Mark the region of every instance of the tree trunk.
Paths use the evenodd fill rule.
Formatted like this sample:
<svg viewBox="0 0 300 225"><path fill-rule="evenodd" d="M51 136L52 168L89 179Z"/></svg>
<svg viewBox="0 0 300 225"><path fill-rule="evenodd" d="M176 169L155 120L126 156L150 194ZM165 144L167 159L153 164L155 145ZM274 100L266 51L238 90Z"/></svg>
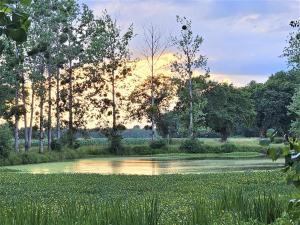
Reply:
<svg viewBox="0 0 300 225"><path fill-rule="evenodd" d="M24 129L25 143L24 148L25 146L25 152L28 152L29 150L29 136L27 122L27 117L26 100L26 95L25 91L26 93L25 86L25 78L23 72L21 76L22 80L22 87L21 85L22 91L22 102L23 106L22 109L24 110L22 110L24 114Z"/></svg>
<svg viewBox="0 0 300 225"><path fill-rule="evenodd" d="M226 129L227 128L223 129L222 128L221 135L221 142L226 142L228 138L228 134L229 135Z"/></svg>
<svg viewBox="0 0 300 225"><path fill-rule="evenodd" d="M190 103L189 116L189 132L190 138L193 138L194 136L193 118L193 100L192 83L192 73L193 72L189 71L189 99Z"/></svg>
<svg viewBox="0 0 300 225"><path fill-rule="evenodd" d="M153 27L152 26L151 39L151 110L151 124L152 132L151 136L153 142L154 139L155 133L154 123L155 125L154 116L154 104L155 106L154 99L154 39L153 32L154 34Z"/></svg>
<svg viewBox="0 0 300 225"><path fill-rule="evenodd" d="M48 83L48 119L47 130L48 144L47 146L48 150L51 150L52 133L51 125L52 127L52 117L51 119L52 107L51 94L52 92L51 77L49 66L48 64L47 67Z"/></svg>
<svg viewBox="0 0 300 225"><path fill-rule="evenodd" d="M112 70L112 109L113 125L113 131L115 134L116 130L116 109L115 94L115 72L116 71Z"/></svg>
<svg viewBox="0 0 300 225"><path fill-rule="evenodd" d="M18 152L20 151L19 146L19 70L17 69L16 73L15 94L15 128L14 132L15 146L15 151ZM16 46L16 50L15 55L16 55L16 59L19 60L19 53L18 46Z"/></svg>
<svg viewBox="0 0 300 225"><path fill-rule="evenodd" d="M32 88L31 86L32 92L31 100L30 113L30 118L29 133L28 142L29 148L31 148L32 142L32 134L33 120L34 110L35 94L34 85L32 82Z"/></svg>
<svg viewBox="0 0 300 225"><path fill-rule="evenodd" d="M58 69L56 79L56 138L59 139L60 139L61 135L60 122L60 103L59 105L60 101L60 74Z"/></svg>
<svg viewBox="0 0 300 225"><path fill-rule="evenodd" d="M40 98L40 124L39 129L40 127L39 140L39 153L43 153L44 151L44 126L43 122L44 122L43 114L44 98L43 96L40 96L41 100Z"/></svg>
<svg viewBox="0 0 300 225"><path fill-rule="evenodd" d="M19 88L18 79L17 79L15 87L16 87L15 94L15 125L14 134L15 144L14 142L15 146L15 151L18 152L20 151L19 146Z"/></svg>
<svg viewBox="0 0 300 225"><path fill-rule="evenodd" d="M69 125L69 135L72 137L68 140L70 141L70 146L73 146L73 134L74 130L73 125L73 110L72 112L73 106L73 74L71 61L69 61L69 78L68 76L69 82Z"/></svg>

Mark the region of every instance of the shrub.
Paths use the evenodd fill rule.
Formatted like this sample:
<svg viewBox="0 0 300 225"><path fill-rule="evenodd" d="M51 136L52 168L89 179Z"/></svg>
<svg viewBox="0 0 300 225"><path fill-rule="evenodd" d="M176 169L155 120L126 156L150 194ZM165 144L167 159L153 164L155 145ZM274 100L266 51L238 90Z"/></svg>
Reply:
<svg viewBox="0 0 300 225"><path fill-rule="evenodd" d="M259 140L259 144L262 146L267 146L272 142L267 138L262 138Z"/></svg>
<svg viewBox="0 0 300 225"><path fill-rule="evenodd" d="M61 135L60 142L62 146L66 146L71 148L75 147L73 146L74 144L76 139L74 133L70 131L65 132L62 136Z"/></svg>
<svg viewBox="0 0 300 225"><path fill-rule="evenodd" d="M57 139L53 139L55 140L52 140L51 145L51 149L54 151L61 151L62 150L62 146L61 142Z"/></svg>
<svg viewBox="0 0 300 225"><path fill-rule="evenodd" d="M204 147L203 142L201 142L197 139L188 139L184 141L180 146L180 150L190 153L198 153L205 152L205 148Z"/></svg>
<svg viewBox="0 0 300 225"><path fill-rule="evenodd" d="M154 140L150 142L149 147L152 149L160 149L166 146L167 144L165 140L161 139L157 140Z"/></svg>
<svg viewBox="0 0 300 225"><path fill-rule="evenodd" d="M121 155L124 154L124 148L122 144L122 136L117 134L113 135L109 137L110 145L109 149L110 153Z"/></svg>
<svg viewBox="0 0 300 225"><path fill-rule="evenodd" d="M237 152L239 149L235 144L227 142L227 143L224 144L220 146L220 152L224 153Z"/></svg>
<svg viewBox="0 0 300 225"><path fill-rule="evenodd" d="M78 149L81 145L79 140L75 140L74 144L73 148L74 146L74 149Z"/></svg>
<svg viewBox="0 0 300 225"><path fill-rule="evenodd" d="M131 155L147 155L155 153L149 146L145 145L138 145L131 147L127 147L126 150L126 154Z"/></svg>
<svg viewBox="0 0 300 225"><path fill-rule="evenodd" d="M10 129L8 125L6 124L0 126L0 157L7 158L8 158L9 154L12 149L12 143L11 141L13 137Z"/></svg>

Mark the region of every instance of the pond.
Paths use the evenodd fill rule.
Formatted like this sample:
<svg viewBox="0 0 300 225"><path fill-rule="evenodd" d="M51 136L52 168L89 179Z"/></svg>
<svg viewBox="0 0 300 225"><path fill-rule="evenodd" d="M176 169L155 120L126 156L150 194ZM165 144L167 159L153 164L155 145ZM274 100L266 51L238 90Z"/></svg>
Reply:
<svg viewBox="0 0 300 225"><path fill-rule="evenodd" d="M267 158L243 159L187 159L179 160L181 159L160 160L156 158L136 157L112 157L110 158L101 158L83 159L65 162L49 163L27 165L13 166L5 167L7 168L20 170L22 172L27 172L35 174L64 173L84 173L107 174L145 175L176 174L192 174L233 171L245 171L268 170L281 167L285 164L283 159L273 162Z"/></svg>

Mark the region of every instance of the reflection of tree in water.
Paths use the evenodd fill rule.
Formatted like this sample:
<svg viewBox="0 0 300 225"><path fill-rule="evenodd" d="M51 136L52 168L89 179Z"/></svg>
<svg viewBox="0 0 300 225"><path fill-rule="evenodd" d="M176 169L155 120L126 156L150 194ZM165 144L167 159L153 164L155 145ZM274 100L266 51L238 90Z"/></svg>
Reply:
<svg viewBox="0 0 300 225"><path fill-rule="evenodd" d="M112 169L112 173L115 174L119 174L121 173L121 169L123 165L123 161L122 160L118 161L120 160L112 160L111 162L110 160L110 165Z"/></svg>
<svg viewBox="0 0 300 225"><path fill-rule="evenodd" d="M159 161L151 160L152 170L152 175L155 175L162 174L166 173L171 165L170 161Z"/></svg>

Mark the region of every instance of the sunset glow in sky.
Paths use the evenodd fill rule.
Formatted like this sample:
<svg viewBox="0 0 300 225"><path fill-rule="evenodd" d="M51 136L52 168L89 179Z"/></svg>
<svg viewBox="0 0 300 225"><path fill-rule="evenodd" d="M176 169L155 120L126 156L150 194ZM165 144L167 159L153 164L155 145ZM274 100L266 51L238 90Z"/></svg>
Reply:
<svg viewBox="0 0 300 225"><path fill-rule="evenodd" d="M280 57L290 31L289 22L300 17L300 0L160 0L80 0L80 3L84 3L90 6L94 11L96 15L101 15L102 11L106 9L113 17L117 19L121 27L125 28L133 23L135 31L137 35L132 43L131 47L135 57L141 57L139 54L143 44L143 27L152 24L160 29L161 33L167 38L177 33L180 28L176 22L176 15L185 16L192 20L194 32L201 35L204 39L202 54L206 55L213 79L224 81L232 82L237 85L244 85L253 80L261 82L266 80L269 75L278 71L287 69L285 59Z"/></svg>

